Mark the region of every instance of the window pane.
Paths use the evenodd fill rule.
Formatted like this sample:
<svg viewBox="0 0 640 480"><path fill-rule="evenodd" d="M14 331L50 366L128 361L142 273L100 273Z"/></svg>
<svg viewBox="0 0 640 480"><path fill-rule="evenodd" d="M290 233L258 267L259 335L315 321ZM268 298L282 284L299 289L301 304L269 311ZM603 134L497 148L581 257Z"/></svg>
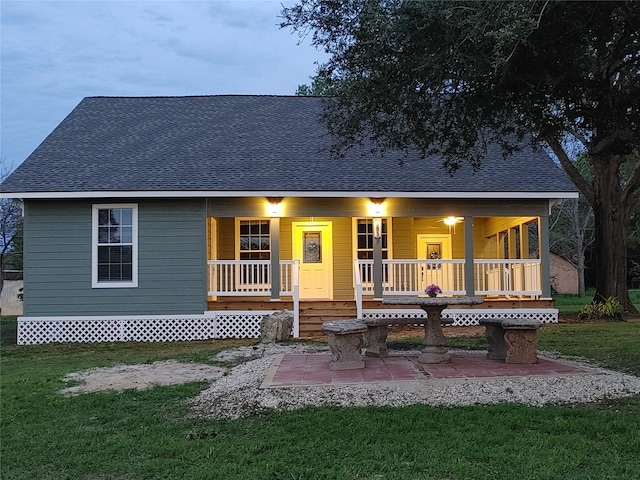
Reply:
<svg viewBox="0 0 640 480"><path fill-rule="evenodd" d="M100 226L104 226L109 224L110 213L110 209L99 209L98 214L98 225Z"/></svg>
<svg viewBox="0 0 640 480"><path fill-rule="evenodd" d="M122 215L122 209L112 209L111 212L111 223L114 225L121 225L122 223L121 219Z"/></svg>
<svg viewBox="0 0 640 480"><path fill-rule="evenodd" d="M111 264L109 268L109 270L110 280L115 281L121 280L121 265L119 264Z"/></svg>
<svg viewBox="0 0 640 480"><path fill-rule="evenodd" d="M109 228L107 227L99 227L98 232L98 243L108 243L109 241Z"/></svg>
<svg viewBox="0 0 640 480"><path fill-rule="evenodd" d="M303 253L303 263L322 263L322 242L321 232L304 232L303 245L304 252Z"/></svg>
<svg viewBox="0 0 640 480"><path fill-rule="evenodd" d="M109 262L109 247L104 247L100 246L102 247L98 247L98 263L103 264L105 264Z"/></svg>
<svg viewBox="0 0 640 480"><path fill-rule="evenodd" d="M110 243L120 243L120 236L119 227L118 227L113 226L109 228L110 236Z"/></svg>
<svg viewBox="0 0 640 480"><path fill-rule="evenodd" d="M109 279L109 266L107 265L98 265L98 280L101 281L108 281Z"/></svg>
<svg viewBox="0 0 640 480"><path fill-rule="evenodd" d="M365 248L372 249L373 247L373 235L369 235L369 234L365 237L365 244L366 244Z"/></svg>
<svg viewBox="0 0 640 480"><path fill-rule="evenodd" d="M117 263L121 263L121 248L123 247L110 247L109 250L109 257L110 255L109 262L112 264Z"/></svg>
<svg viewBox="0 0 640 480"><path fill-rule="evenodd" d="M125 209L122 209L121 225L125 225L130 226L133 224L133 210L129 208Z"/></svg>
<svg viewBox="0 0 640 480"><path fill-rule="evenodd" d="M124 243L132 243L132 227L122 227L121 230L121 241Z"/></svg>
<svg viewBox="0 0 640 480"><path fill-rule="evenodd" d="M121 248L121 255L122 261L123 263L132 264L132 257L133 259L132 251L132 247L130 246L124 246L122 247Z"/></svg>
<svg viewBox="0 0 640 480"><path fill-rule="evenodd" d="M127 263L122 265L122 280L132 280L133 276L132 275L132 265Z"/></svg>

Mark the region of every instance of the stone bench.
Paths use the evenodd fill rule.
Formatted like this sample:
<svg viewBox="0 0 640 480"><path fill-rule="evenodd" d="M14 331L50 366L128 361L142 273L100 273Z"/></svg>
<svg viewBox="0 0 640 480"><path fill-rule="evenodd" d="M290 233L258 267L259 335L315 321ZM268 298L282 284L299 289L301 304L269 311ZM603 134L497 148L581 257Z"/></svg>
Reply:
<svg viewBox="0 0 640 480"><path fill-rule="evenodd" d="M328 334L328 344L333 355L330 364L330 370L336 370L357 369L364 368L364 356L361 351L364 345L364 335L367 331L367 327L362 321L353 319L341 319L322 323L322 330Z"/></svg>
<svg viewBox="0 0 640 480"><path fill-rule="evenodd" d="M510 318L502 318L480 319L478 324L486 326L485 336L489 345L487 358L495 360L503 360L509 364L532 364L537 363L538 328L542 325L540 321L535 319Z"/></svg>
<svg viewBox="0 0 640 480"><path fill-rule="evenodd" d="M367 326L367 331L365 341L366 347L365 354L366 356L382 358L383 357L388 357L387 344L388 327L394 325L424 325L424 319L418 318L402 318L398 319L380 318L368 318L361 321ZM441 325L449 325L453 323L452 319L441 318Z"/></svg>

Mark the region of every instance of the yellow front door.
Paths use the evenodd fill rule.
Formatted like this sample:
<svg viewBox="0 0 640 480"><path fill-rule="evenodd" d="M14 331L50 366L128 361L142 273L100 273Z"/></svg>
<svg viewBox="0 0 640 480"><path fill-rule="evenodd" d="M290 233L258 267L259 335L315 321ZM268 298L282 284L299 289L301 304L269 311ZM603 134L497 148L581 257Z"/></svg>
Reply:
<svg viewBox="0 0 640 480"><path fill-rule="evenodd" d="M448 290L452 288L453 282L453 268L451 264L440 264L437 260L451 259L451 236L447 234L419 234L417 240L417 258L423 260L427 260L420 273L421 277L421 290L432 284L436 284L443 290ZM435 263L428 263L429 259Z"/></svg>
<svg viewBox="0 0 640 480"><path fill-rule="evenodd" d="M332 222L293 222L293 258L299 260L300 264L299 289L301 299L331 299L333 294L332 269L333 265L332 256Z"/></svg>

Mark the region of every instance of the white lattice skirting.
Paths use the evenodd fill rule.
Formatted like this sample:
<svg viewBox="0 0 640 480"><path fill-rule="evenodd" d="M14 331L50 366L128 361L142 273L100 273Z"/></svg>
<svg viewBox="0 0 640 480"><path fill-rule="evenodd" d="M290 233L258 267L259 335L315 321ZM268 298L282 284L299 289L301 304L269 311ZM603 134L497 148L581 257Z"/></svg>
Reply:
<svg viewBox="0 0 640 480"><path fill-rule="evenodd" d="M479 325L479 320L487 318L506 318L535 319L539 320L543 323L558 323L558 310L549 308L541 309L456 309L448 308L443 311L442 316L445 318L453 319L453 326L470 326ZM371 310L364 309L363 312L363 318L389 319L424 318L425 312L419 309L399 309Z"/></svg>
<svg viewBox="0 0 640 480"><path fill-rule="evenodd" d="M203 315L100 317L19 317L17 344L24 345L51 343L148 342L165 342L202 340L232 338L258 338L260 334L260 326L263 315L272 315L273 311L231 311L219 312L210 311ZM445 309L443 316L454 320L453 326L467 326L478 325L481 318L503 318L508 317L537 319L545 323L558 323L558 309ZM394 319L423 318L424 312L418 309L387 309L383 310L363 310L363 318L388 318L392 324Z"/></svg>
<svg viewBox="0 0 640 480"><path fill-rule="evenodd" d="M185 341L231 338L258 338L260 334L260 326L263 316L273 313L272 311L236 311L220 313L211 312L201 315L102 317L19 317L18 322L17 344L24 345L51 343L69 343L132 342L162 342Z"/></svg>

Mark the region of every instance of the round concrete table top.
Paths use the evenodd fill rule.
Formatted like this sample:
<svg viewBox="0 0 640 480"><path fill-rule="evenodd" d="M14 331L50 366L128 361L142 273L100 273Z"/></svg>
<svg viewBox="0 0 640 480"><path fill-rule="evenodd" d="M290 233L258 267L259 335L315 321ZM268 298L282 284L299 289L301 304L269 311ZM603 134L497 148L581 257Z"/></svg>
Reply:
<svg viewBox="0 0 640 480"><path fill-rule="evenodd" d="M430 307L456 305L471 305L483 303L484 299L480 297L459 296L447 297L411 296L401 296L397 297L389 297L382 300L382 304L397 305L414 305L422 307Z"/></svg>

